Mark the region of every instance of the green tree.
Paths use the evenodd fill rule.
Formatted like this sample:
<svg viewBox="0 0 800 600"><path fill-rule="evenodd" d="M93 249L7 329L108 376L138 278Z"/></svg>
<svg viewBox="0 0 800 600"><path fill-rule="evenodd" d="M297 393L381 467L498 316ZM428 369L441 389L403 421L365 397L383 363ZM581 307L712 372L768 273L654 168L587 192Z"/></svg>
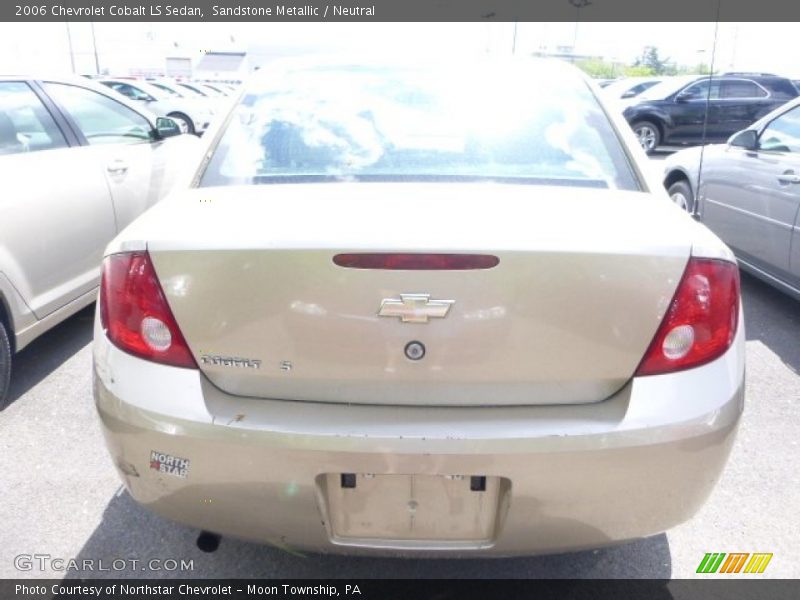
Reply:
<svg viewBox="0 0 800 600"><path fill-rule="evenodd" d="M649 74L656 75L669 75L671 70L675 69L674 65L669 65L668 59L662 59L659 54L658 48L651 46L646 46L643 50L641 56L636 59L634 63L634 67L645 67L651 70Z"/></svg>
<svg viewBox="0 0 800 600"><path fill-rule="evenodd" d="M709 65L701 63L693 66L677 65L668 59L663 59L659 56L658 51L655 47L647 47L640 57L635 60L633 64L624 64L597 58L578 60L574 64L591 77L601 79L612 79L622 77L638 77L684 75L703 75L712 74Z"/></svg>
<svg viewBox="0 0 800 600"><path fill-rule="evenodd" d="M653 76L654 74L653 70L649 67L645 66L625 66L623 69L623 75L626 77L642 77Z"/></svg>
<svg viewBox="0 0 800 600"><path fill-rule="evenodd" d="M684 75L710 75L716 72L711 70L710 65L704 63L700 63L694 66L683 66L679 68L677 74Z"/></svg>
<svg viewBox="0 0 800 600"><path fill-rule="evenodd" d="M575 62L576 66L593 78L608 79L614 78L621 74L616 65L613 63L599 59L584 59Z"/></svg>

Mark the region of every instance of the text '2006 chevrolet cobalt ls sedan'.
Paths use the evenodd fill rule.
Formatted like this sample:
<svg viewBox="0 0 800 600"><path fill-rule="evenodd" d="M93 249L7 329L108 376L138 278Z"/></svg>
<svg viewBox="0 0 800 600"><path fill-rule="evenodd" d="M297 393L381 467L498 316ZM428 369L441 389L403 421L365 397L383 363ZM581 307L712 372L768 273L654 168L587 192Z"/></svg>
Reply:
<svg viewBox="0 0 800 600"><path fill-rule="evenodd" d="M189 188L174 193L122 232L106 250L94 347L95 398L111 455L132 497L156 513L213 533L320 551L459 555L540 553L597 546L659 533L691 517L709 495L727 459L743 406L744 344L737 265L729 248L670 201L624 121L603 107L595 89L571 66L523 60L416 65L303 61L279 64L250 85L229 115L206 136L207 151Z"/></svg>

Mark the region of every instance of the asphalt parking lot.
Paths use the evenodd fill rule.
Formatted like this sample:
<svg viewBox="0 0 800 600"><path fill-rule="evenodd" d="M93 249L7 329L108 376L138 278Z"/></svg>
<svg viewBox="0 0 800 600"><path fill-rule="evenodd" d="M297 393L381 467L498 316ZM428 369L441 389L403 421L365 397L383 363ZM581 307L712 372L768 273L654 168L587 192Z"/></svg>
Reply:
<svg viewBox="0 0 800 600"><path fill-rule="evenodd" d="M252 577L275 578L326 577L363 578L487 577L538 578L692 577L705 552L770 552L775 555L763 576L787 578L800 577L800 538L797 534L797 516L800 512L800 336L800 304L747 275L742 277L747 337L747 402L742 424L728 467L708 503L691 521L662 535L617 547L570 554L525 558L478 560L436 560L361 558L316 555L225 539L216 553L204 554L195 547L197 531L164 520L137 506L121 487L106 451L92 403L90 373L93 305L42 336L17 356L11 390L12 403L0 416L0 578L33 577L147 576L152 577ZM19 571L15 566L15 557L22 554L46 554L54 558L102 559L106 565L117 559L192 559L192 572L126 570L102 572Z"/></svg>

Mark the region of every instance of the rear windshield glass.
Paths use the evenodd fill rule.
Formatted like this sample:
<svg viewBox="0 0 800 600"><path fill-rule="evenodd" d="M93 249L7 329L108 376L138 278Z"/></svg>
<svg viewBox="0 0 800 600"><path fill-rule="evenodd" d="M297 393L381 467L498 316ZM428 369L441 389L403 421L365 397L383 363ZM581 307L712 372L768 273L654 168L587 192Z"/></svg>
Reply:
<svg viewBox="0 0 800 600"><path fill-rule="evenodd" d="M576 75L547 77L522 65L489 63L460 68L429 68L319 67L299 69L274 74L263 87L251 87L232 116L201 178L200 186L329 181L443 181L488 180L500 182L582 186L635 190L640 189L614 130L586 83Z"/></svg>

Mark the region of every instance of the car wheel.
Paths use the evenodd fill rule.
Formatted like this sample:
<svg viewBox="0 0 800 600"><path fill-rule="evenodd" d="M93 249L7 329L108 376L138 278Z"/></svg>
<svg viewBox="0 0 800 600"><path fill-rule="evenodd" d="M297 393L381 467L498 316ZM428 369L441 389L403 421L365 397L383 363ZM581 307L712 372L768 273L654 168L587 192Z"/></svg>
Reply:
<svg viewBox="0 0 800 600"><path fill-rule="evenodd" d="M691 214L694 212L694 200L692 191L689 185L685 180L674 182L668 189L668 193L673 201L679 206L687 212Z"/></svg>
<svg viewBox="0 0 800 600"><path fill-rule="evenodd" d="M192 121L189 117L182 113L171 113L167 115L167 116L175 121L179 128L182 133L194 134L195 132L194 126Z"/></svg>
<svg viewBox="0 0 800 600"><path fill-rule="evenodd" d="M658 127L650 121L641 121L633 124L632 128L637 137L640 144L647 154L652 154L656 149L660 143L660 132Z"/></svg>
<svg viewBox="0 0 800 600"><path fill-rule="evenodd" d="M0 410L5 408L8 397L8 393L10 381L11 369L11 363L12 357L10 343L7 330L1 319L0 321Z"/></svg>

